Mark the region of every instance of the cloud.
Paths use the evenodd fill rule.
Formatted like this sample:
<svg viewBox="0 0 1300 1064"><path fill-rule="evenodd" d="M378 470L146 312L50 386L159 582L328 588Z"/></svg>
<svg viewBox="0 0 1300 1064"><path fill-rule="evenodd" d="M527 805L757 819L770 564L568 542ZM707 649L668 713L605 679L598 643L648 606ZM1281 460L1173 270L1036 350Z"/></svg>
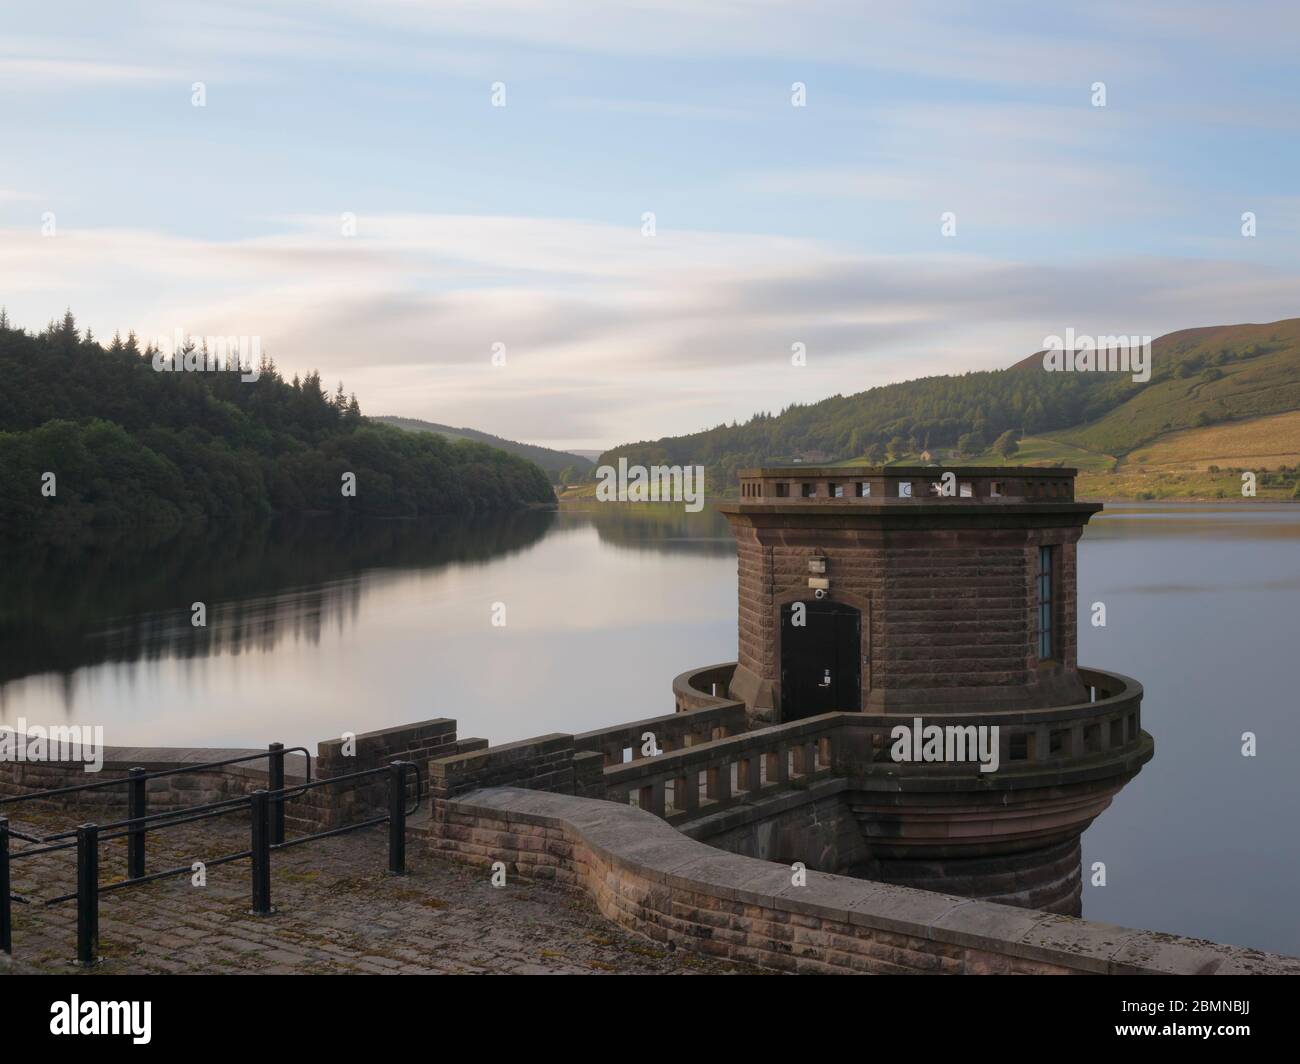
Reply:
<svg viewBox="0 0 1300 1064"><path fill-rule="evenodd" d="M29 86L43 84L66 88L87 84L108 83L144 83L176 79L183 76L172 68L114 63L85 59L57 58L12 58L0 57L0 83L15 83Z"/></svg>
<svg viewBox="0 0 1300 1064"><path fill-rule="evenodd" d="M1041 347L1043 337L1067 328L1096 333L1145 332L1293 315L1300 279L1294 272L1229 261L1158 258L1043 264L971 255L864 255L814 241L760 235L669 231L644 238L637 227L496 216L402 214L360 217L357 238L341 238L333 215L284 219L277 234L239 241L206 241L136 230L62 230L54 239L11 229L0 239L0 275L16 280L6 295L11 319L36 328L69 305L101 338L134 327L142 337L171 335L176 328L200 335L258 335L286 375L313 368L357 391L367 412L418 416L563 446L593 446L690 431L769 409L911 377L1004 366ZM791 343L806 344L808 367L790 366ZM506 367L491 366L492 344L506 344Z"/></svg>
<svg viewBox="0 0 1300 1064"><path fill-rule="evenodd" d="M431 67L478 78L491 69L563 71L555 57L573 55L658 60L760 59L782 67L787 83L809 69L833 66L964 85L1066 87L1087 84L1095 74L1123 66L1127 75L1156 81L1178 68L1163 52L1169 41L1230 42L1238 51L1281 52L1294 36L1296 16L1261 4L1227 12L1199 2L1190 16L1182 4L1096 4L1075 13L1046 17L1040 5L1016 2L991 11L952 0L936 0L908 5L857 0L728 0L703 6L693 0L642 0L625 4L577 0L558 6L528 0L416 3L405 0L285 0L272 11L189 0L155 0L109 14L88 3L77 6L84 37L99 48L97 76L151 76L128 64L113 72L122 55L164 54L185 70L202 63L227 65L229 75L259 76L255 62L271 58L414 71ZM31 42L18 38L8 43L18 61L31 56ZM56 54L62 39L49 37L34 41L42 55Z"/></svg>

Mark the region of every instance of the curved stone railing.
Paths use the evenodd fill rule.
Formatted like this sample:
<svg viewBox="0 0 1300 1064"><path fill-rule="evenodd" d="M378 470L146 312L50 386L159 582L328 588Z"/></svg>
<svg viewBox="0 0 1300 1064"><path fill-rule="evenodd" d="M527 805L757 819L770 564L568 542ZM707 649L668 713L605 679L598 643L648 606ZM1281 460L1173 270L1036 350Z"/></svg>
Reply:
<svg viewBox="0 0 1300 1064"><path fill-rule="evenodd" d="M744 703L716 699L714 704L577 734L573 737L575 750L603 753L605 765L615 765L647 756L643 752L647 733L653 736L658 749L664 751L679 749L742 732L747 727Z"/></svg>
<svg viewBox="0 0 1300 1064"><path fill-rule="evenodd" d="M1154 742L1140 727L1141 684L1129 677L1083 668L1081 678L1098 696L1094 701L1044 709L920 715L925 725L964 728L984 723L998 725L999 772L983 774L977 762L900 764L891 758L893 729L914 719L906 715L833 712L798 721L702 740L672 750L661 743L659 756L606 759L604 786L608 800L650 811L676 824L834 773L851 776L859 786L907 789L909 781L949 779L959 787L976 780L984 787L1027 788L1129 774L1152 756ZM675 687L696 682L695 677L718 673L732 666L714 666L678 676ZM723 701L716 712L738 712Z"/></svg>
<svg viewBox="0 0 1300 1064"><path fill-rule="evenodd" d="M730 698L728 694L729 685L737 665L736 661L689 670L674 677L672 688L677 711L682 712L704 708L719 708L725 706L744 706L744 703Z"/></svg>
<svg viewBox="0 0 1300 1064"><path fill-rule="evenodd" d="M1000 776L1040 776L1047 773L1064 778L1105 772L1114 762L1148 761L1154 752L1154 740L1141 729L1142 684L1130 677L1094 669L1079 669L1079 676L1095 696L1092 701L1045 708L955 713L918 713L925 725L961 727L979 723L998 726ZM865 731L869 739L858 738L853 752L845 748L839 751L842 766L866 775L870 766L888 766L910 775L966 777L979 768L968 763L948 764L896 765L890 756L890 731L900 723L910 723L911 715L844 713L844 725Z"/></svg>
<svg viewBox="0 0 1300 1064"><path fill-rule="evenodd" d="M603 772L607 799L632 805L677 822L710 813L742 800L751 801L762 793L783 789L793 782L832 774L834 736L849 714L833 713L715 740L627 763L607 766Z"/></svg>
<svg viewBox="0 0 1300 1064"><path fill-rule="evenodd" d="M508 875L551 880L588 893L605 916L653 939L719 958L787 972L833 973L1246 974L1300 974L1300 959L903 887L809 871L798 886L789 867L720 851L686 836L644 811L599 800L500 786L439 803L438 822L430 830L430 844L441 853L486 867L504 861Z"/></svg>

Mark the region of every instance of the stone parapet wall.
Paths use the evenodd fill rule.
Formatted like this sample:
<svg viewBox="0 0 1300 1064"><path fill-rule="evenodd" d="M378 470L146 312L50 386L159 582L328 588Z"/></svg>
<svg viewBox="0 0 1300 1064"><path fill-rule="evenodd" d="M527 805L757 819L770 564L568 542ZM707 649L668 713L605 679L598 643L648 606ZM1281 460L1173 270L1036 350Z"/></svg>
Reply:
<svg viewBox="0 0 1300 1064"><path fill-rule="evenodd" d="M676 712L577 734L573 737L575 749L601 752L607 765L623 764L626 756L635 761L645 756L642 751L647 733L654 735L657 748L662 751L681 749L744 731L748 725L744 702L704 694L691 685L704 682L701 676L714 676L725 691L726 680L735 669L734 662L682 674L674 679L673 688L677 708Z"/></svg>
<svg viewBox="0 0 1300 1064"><path fill-rule="evenodd" d="M869 849L852 810L849 781L839 776L814 782L806 789L787 790L729 807L681 825L678 829L686 836L727 852L788 865L797 861L814 870L840 874L865 862Z"/></svg>
<svg viewBox="0 0 1300 1064"><path fill-rule="evenodd" d="M437 718L356 735L349 740L338 738L319 743L315 776L323 780L381 768L395 761L413 762L419 769L418 778L424 781L424 793L428 793L431 762L436 758L487 748L487 740L475 738L457 740L456 720ZM357 780L344 780L333 786L314 788L290 803L287 811L298 817L308 830L328 830L387 812L390 782L388 773L377 773ZM415 799L416 776L408 772L404 780L408 799Z"/></svg>
<svg viewBox="0 0 1300 1064"><path fill-rule="evenodd" d="M239 757L266 755L264 750L222 748L105 748L102 768L97 772L86 772L82 762L0 762L0 799L20 797L42 791L127 779L130 769L138 767L150 772L169 772L173 774L147 780L146 788L150 812L168 811L238 797L268 784L265 759L203 771L175 771L189 764L197 765ZM45 810L57 810L102 819L111 812L116 820L127 816L128 787L120 784L37 800L35 805ZM303 755L286 755L286 777L291 780L302 777ZM6 809L32 808L32 803L0 803L0 816L7 815Z"/></svg>
<svg viewBox="0 0 1300 1064"><path fill-rule="evenodd" d="M269 786L266 750L221 748L107 747L99 772L85 772L83 762L0 762L0 799L16 798L42 791L126 779L131 768L140 767L151 773L169 773L146 781L148 812L153 813L193 807L244 795ZM455 720L440 718L357 735L346 744L342 738L321 742L311 767L313 778L326 779L384 766L395 760L416 762L428 793L429 762L436 757L486 748L487 739L457 739ZM307 833L326 830L388 811L388 774L378 773L365 779L312 788L287 799L284 818L291 832ZM20 817L22 809L69 811L72 820L114 821L128 816L128 788L125 783L27 802L0 803L0 816ZM285 782L291 786L306 779L309 769L302 752L285 755ZM186 767L250 756L260 759L216 768L188 771ZM408 797L414 798L415 778L408 773L405 783Z"/></svg>
<svg viewBox="0 0 1300 1064"><path fill-rule="evenodd" d="M605 916L652 939L719 958L791 973L1074 974L1300 974L1300 959L941 894L808 871L805 885L794 886L789 868L719 850L688 838L656 817L636 809L574 796L503 787L471 792L443 803L442 821L422 828L437 853L485 867L504 861L508 876L553 881L589 894Z"/></svg>
<svg viewBox="0 0 1300 1064"><path fill-rule="evenodd" d="M747 717L743 703L706 695L709 705L579 734L555 733L492 747L461 748L429 762L430 791L437 802L483 787L509 786L604 798L608 787L605 770L624 764L624 757L630 753L631 763L640 764L655 760L642 752L646 734L652 734L661 753L689 749L743 731ZM729 673L735 665L715 666L720 678ZM691 673L678 678L683 684Z"/></svg>
<svg viewBox="0 0 1300 1064"><path fill-rule="evenodd" d="M580 752L575 749L573 734L553 733L531 739L436 759L429 764L430 792L436 803L479 788L503 785L573 794L576 788L575 756ZM587 751L582 763L600 768L603 757L594 751Z"/></svg>

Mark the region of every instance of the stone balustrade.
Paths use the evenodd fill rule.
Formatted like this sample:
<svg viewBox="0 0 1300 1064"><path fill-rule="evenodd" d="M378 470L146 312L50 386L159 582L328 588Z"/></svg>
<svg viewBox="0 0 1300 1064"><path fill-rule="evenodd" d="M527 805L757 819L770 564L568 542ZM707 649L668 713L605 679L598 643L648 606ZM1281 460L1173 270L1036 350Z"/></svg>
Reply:
<svg viewBox="0 0 1300 1064"><path fill-rule="evenodd" d="M907 763L893 760L894 728L914 723L911 715L834 712L795 722L693 742L677 749L661 742L658 756L640 757L640 736L666 717L587 735L616 736L605 744L604 787L608 800L638 807L677 824L713 813L731 804L799 786L835 772L853 778L855 785L893 787L906 778L969 780L982 774L978 761ZM1151 743L1140 728L1141 685L1129 677L1085 668L1079 672L1094 698L1088 703L1042 709L924 714L922 725L966 729L981 725L998 727L998 772L986 783L1012 787L1043 786L1045 774L1055 781L1084 777L1117 760L1142 762ZM714 717L699 709L675 717L731 722L743 724L743 710L723 699ZM631 760L614 756L620 743L627 741L637 753ZM688 740L705 730L693 724L673 733ZM685 673L674 686L697 685L696 673ZM704 671L725 683L725 666L714 666Z"/></svg>
<svg viewBox="0 0 1300 1064"><path fill-rule="evenodd" d="M682 700L679 695L677 712L573 735L575 750L601 752L605 765L615 765L645 757L643 751L648 733L653 736L658 750L675 750L745 731L747 724L744 703L723 698L708 698L708 703L694 706L681 710Z"/></svg>
<svg viewBox="0 0 1300 1064"><path fill-rule="evenodd" d="M607 766L604 771L605 794L609 800L638 807L676 823L767 793L808 783L833 771L832 741L847 714L832 713L798 722L720 739L620 765Z"/></svg>

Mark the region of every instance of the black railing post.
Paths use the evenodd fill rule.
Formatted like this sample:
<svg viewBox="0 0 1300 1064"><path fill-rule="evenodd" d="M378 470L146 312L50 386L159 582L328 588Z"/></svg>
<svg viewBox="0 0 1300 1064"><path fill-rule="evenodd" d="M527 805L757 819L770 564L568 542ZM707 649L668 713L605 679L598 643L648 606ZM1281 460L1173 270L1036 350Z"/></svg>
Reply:
<svg viewBox="0 0 1300 1064"><path fill-rule="evenodd" d="M133 879L143 878L146 868L145 848L146 842L146 830L145 823L130 823L128 830L128 878ZM146 770L140 766L128 770L128 817L134 822L147 816L147 803Z"/></svg>
<svg viewBox="0 0 1300 1064"><path fill-rule="evenodd" d="M401 761L390 762L389 786L389 873L397 875L405 874L405 800L405 766Z"/></svg>
<svg viewBox="0 0 1300 1064"><path fill-rule="evenodd" d="M269 790L273 792L284 790L284 745L278 742L269 744L269 768L268 772ZM284 843L285 812L284 807L284 798L281 794L272 800L271 809L270 841L274 846Z"/></svg>
<svg viewBox="0 0 1300 1064"><path fill-rule="evenodd" d="M257 789L250 796L252 825L251 832L252 902L251 914L261 916L270 915L273 911L271 904L270 841L269 803L266 789Z"/></svg>
<svg viewBox="0 0 1300 1064"><path fill-rule="evenodd" d="M81 965L93 965L97 960L98 935L98 827L91 822L77 827L77 962Z"/></svg>
<svg viewBox="0 0 1300 1064"><path fill-rule="evenodd" d="M0 816L0 951L12 954L11 890L8 819Z"/></svg>

